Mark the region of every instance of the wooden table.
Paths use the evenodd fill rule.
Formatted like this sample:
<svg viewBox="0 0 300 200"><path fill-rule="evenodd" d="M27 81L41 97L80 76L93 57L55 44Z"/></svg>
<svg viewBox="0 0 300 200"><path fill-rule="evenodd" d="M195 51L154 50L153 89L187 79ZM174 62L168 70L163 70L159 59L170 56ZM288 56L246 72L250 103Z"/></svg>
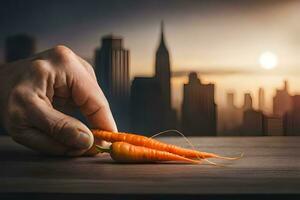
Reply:
<svg viewBox="0 0 300 200"><path fill-rule="evenodd" d="M73 200L80 199L111 199L240 199L300 199L300 137L244 137L190 138L193 143L202 150L229 155L235 155L240 152L244 152L245 156L240 160L233 162L221 162L229 167L217 167L206 164L200 165L176 164L116 164L107 156L72 158L44 157L15 143L8 137L0 137L0 199L28 198L35 199L56 199L60 198ZM161 139L169 142L185 146L183 138L167 138Z"/></svg>

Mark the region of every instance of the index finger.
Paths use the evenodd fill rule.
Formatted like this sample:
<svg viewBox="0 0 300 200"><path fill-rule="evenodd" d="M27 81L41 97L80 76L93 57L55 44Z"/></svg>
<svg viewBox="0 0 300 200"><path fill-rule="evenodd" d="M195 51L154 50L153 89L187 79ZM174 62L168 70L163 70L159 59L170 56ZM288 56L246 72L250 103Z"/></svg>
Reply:
<svg viewBox="0 0 300 200"><path fill-rule="evenodd" d="M117 132L117 127L106 98L100 87L95 79L87 70L80 61L78 64L73 66L69 68L72 72L68 75L72 75L71 83L69 84L72 98L75 103L80 109L82 113L87 119L94 129L95 128L110 131Z"/></svg>
<svg viewBox="0 0 300 200"><path fill-rule="evenodd" d="M72 73L74 74L73 78L73 82L71 85L71 92L72 98L77 106L78 106L83 114L88 120L94 129L95 128L110 131L117 132L117 127L111 112L109 105L105 96L97 82L83 66L82 66Z"/></svg>
<svg viewBox="0 0 300 200"><path fill-rule="evenodd" d="M86 64L88 63L82 63L78 56L74 53L68 48L64 46L59 45L51 50L49 50L40 55L50 59L54 66L59 66L56 70L55 88L56 92L63 94L63 96L71 96L74 102L80 109L83 114L87 119L94 129L95 128L110 131L117 131L117 128L107 101L103 93L96 80L87 69Z"/></svg>

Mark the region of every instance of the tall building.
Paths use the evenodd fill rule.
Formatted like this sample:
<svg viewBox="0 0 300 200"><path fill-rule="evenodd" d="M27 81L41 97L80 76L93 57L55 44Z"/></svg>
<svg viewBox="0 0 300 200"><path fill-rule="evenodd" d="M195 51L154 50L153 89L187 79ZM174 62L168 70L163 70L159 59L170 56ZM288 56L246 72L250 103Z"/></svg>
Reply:
<svg viewBox="0 0 300 200"><path fill-rule="evenodd" d="M171 109L171 76L170 59L169 52L166 46L164 34L164 25L162 21L161 23L161 31L160 42L158 48L156 52L155 63L155 77L159 83L162 93L162 101L164 105L167 109Z"/></svg>
<svg viewBox="0 0 300 200"><path fill-rule="evenodd" d="M36 43L34 38L28 35L24 34L16 34L18 35L13 35L6 38L5 43L5 61L8 62L17 61L15 60L23 59L27 58L31 56L35 53L36 47Z"/></svg>
<svg viewBox="0 0 300 200"><path fill-rule="evenodd" d="M273 98L273 114L275 115L282 116L287 113L287 112L291 110L292 106L292 102L291 97L289 94L288 87L288 82L286 81L284 81L284 88L282 89L277 89L276 92L275 96Z"/></svg>
<svg viewBox="0 0 300 200"><path fill-rule="evenodd" d="M214 84L202 84L196 73L194 72L189 74L189 83L185 84L183 89L184 94L182 108L182 127L185 135L195 135L199 136L204 135L208 135L212 136L216 135L216 124L217 126L216 117L216 111L217 111L215 102L214 97Z"/></svg>
<svg viewBox="0 0 300 200"><path fill-rule="evenodd" d="M252 98L250 93L245 93L244 97L243 114L243 122L241 128L241 135L244 136L260 136L264 135L264 128L263 124L264 116L262 112L254 110L253 107Z"/></svg>
<svg viewBox="0 0 300 200"><path fill-rule="evenodd" d="M123 38L112 35L107 35L102 38L102 45L100 49L96 49L95 58L95 62L96 74L98 78L99 83L110 104L111 109L120 130L128 130L129 126L129 107L130 89L129 66L129 51L123 47Z"/></svg>
<svg viewBox="0 0 300 200"><path fill-rule="evenodd" d="M164 33L164 24L165 23L161 22L161 28L160 41L156 52L155 59L155 78L159 85L161 93L161 100L162 108L161 112L162 118L163 123L162 130L171 129L176 129L177 127L177 118L175 109L172 108L171 101L171 72L170 57L169 52L167 48Z"/></svg>
<svg viewBox="0 0 300 200"><path fill-rule="evenodd" d="M280 116L264 116L264 135L271 136L283 136L284 134L284 127L283 118Z"/></svg>
<svg viewBox="0 0 300 200"><path fill-rule="evenodd" d="M163 128L163 115L161 115L163 108L161 101L161 95L162 95L160 86L158 82L152 77L135 77L132 83L131 88L131 127L133 132L142 134L150 136L162 130Z"/></svg>
<svg viewBox="0 0 300 200"><path fill-rule="evenodd" d="M241 135L244 136L263 136L264 134L264 123L263 125L264 120L264 116L262 112L261 111L257 111L253 109L247 109L249 110L245 110L243 114L243 122L241 131Z"/></svg>
<svg viewBox="0 0 300 200"><path fill-rule="evenodd" d="M238 108L235 104L234 99L234 93L227 93L227 97L226 106L224 110L222 112L223 115L222 118L223 123L222 128L222 135L227 136L235 136L239 135L239 129L242 123L242 113L243 115L242 109Z"/></svg>
<svg viewBox="0 0 300 200"><path fill-rule="evenodd" d="M264 90L263 88L259 88L258 95L258 109L263 112L265 108L265 95Z"/></svg>
<svg viewBox="0 0 300 200"><path fill-rule="evenodd" d="M155 61L155 73L154 77L136 77L132 83L131 88L131 129L136 132L147 134L153 134L163 130L170 129L177 129L177 120L176 111L172 108L171 103L171 76L170 59L169 52L166 46L164 34L164 27L162 22L161 26L161 30L160 41L156 52Z"/></svg>
<svg viewBox="0 0 300 200"><path fill-rule="evenodd" d="M243 110L246 110L254 108L253 107L252 98L250 93L245 93L244 95L244 99Z"/></svg>
<svg viewBox="0 0 300 200"><path fill-rule="evenodd" d="M291 97L292 110L291 108L285 115L285 134L288 135L300 135L300 95L295 95Z"/></svg>

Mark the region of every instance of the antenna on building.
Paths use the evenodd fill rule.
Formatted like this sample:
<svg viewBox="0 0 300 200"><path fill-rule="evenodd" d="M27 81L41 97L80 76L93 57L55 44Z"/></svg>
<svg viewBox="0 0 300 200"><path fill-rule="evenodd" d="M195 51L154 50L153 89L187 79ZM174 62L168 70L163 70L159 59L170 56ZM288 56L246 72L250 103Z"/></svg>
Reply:
<svg viewBox="0 0 300 200"><path fill-rule="evenodd" d="M161 20L161 41L164 41L164 22L165 21Z"/></svg>

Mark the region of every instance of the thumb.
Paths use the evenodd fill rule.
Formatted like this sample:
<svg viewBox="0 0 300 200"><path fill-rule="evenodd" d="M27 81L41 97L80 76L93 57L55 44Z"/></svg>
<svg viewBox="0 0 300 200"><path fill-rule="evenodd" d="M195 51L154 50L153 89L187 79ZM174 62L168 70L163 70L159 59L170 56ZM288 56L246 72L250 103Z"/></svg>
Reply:
<svg viewBox="0 0 300 200"><path fill-rule="evenodd" d="M32 122L29 124L33 124L42 132L49 135L52 138L58 142L66 146L75 150L82 149L89 149L92 145L94 140L91 132L82 122L55 109L44 101L40 99L35 102L35 104L31 110L31 117L28 119Z"/></svg>

